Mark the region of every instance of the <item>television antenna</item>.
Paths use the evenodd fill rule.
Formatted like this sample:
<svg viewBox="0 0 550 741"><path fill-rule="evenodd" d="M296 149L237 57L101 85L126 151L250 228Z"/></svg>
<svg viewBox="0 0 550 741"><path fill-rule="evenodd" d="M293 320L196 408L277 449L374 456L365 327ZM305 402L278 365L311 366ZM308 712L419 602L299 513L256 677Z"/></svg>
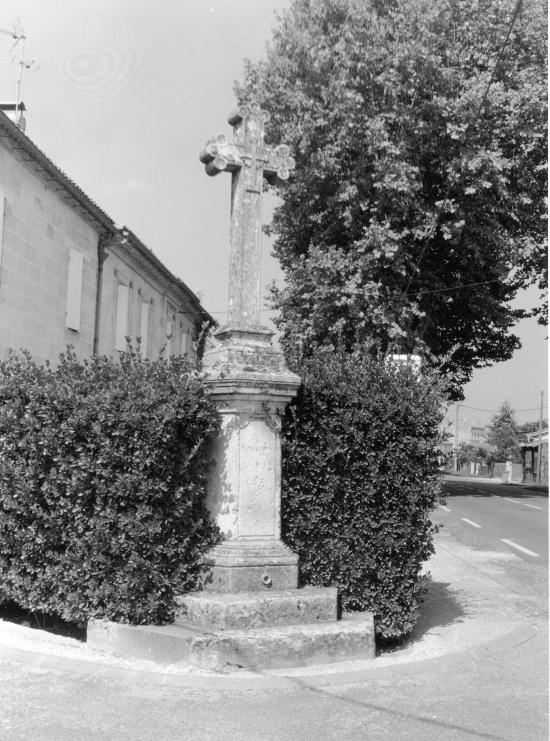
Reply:
<svg viewBox="0 0 550 741"><path fill-rule="evenodd" d="M10 54L20 44L19 48L20 52L18 64L19 68L16 86L15 121L17 123L19 119L19 111L21 107L21 87L23 72L24 69L29 69L36 65L35 59L29 60L25 59L25 49L26 37L20 19L17 18L11 30L0 28L0 33L11 36L14 41L10 49Z"/></svg>

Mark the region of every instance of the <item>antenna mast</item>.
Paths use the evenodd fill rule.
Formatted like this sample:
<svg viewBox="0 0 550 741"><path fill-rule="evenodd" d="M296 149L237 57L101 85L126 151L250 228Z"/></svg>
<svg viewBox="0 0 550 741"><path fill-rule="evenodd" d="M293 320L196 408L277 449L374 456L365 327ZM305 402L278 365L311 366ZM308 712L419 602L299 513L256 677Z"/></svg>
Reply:
<svg viewBox="0 0 550 741"><path fill-rule="evenodd" d="M19 112L21 105L21 88L23 69L29 68L34 64L34 60L25 61L25 49L26 37L20 20L18 17L11 30L0 28L0 32L10 36L15 40L9 52L14 50L17 45L21 42L20 50L19 69L16 86L15 123L18 124L19 118Z"/></svg>

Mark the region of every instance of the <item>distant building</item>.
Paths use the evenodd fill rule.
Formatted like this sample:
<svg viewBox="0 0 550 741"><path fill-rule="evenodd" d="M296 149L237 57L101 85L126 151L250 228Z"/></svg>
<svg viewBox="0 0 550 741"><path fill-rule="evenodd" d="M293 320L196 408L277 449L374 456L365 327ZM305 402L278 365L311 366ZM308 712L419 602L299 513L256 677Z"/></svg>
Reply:
<svg viewBox="0 0 550 741"><path fill-rule="evenodd" d="M148 358L156 358L163 347L170 354L188 354L202 325L215 322L185 283L171 273L151 251L128 229L119 227L31 141L16 123L0 108L0 358L5 357L9 349L27 349L39 361L54 360L70 343L80 357L96 354L112 355L127 348L126 338L141 339L141 353Z"/></svg>
<svg viewBox="0 0 550 741"><path fill-rule="evenodd" d="M469 442L474 445L481 446L487 443L487 435L485 427L475 426L471 426L469 430Z"/></svg>
<svg viewBox="0 0 550 741"><path fill-rule="evenodd" d="M539 443L539 432L535 432L527 434L527 441L521 444L523 464L524 479L528 481L536 481L538 469ZM548 483L548 430L543 430L541 437L541 482Z"/></svg>

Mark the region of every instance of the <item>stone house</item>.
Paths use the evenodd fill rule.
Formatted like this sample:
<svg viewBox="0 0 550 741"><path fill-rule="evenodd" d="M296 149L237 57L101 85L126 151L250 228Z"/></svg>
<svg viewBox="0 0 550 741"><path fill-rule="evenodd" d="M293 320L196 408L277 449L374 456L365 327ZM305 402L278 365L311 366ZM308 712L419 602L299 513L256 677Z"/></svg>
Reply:
<svg viewBox="0 0 550 741"><path fill-rule="evenodd" d="M140 350L145 357L156 358L163 347L169 355L193 353L193 342L204 323L215 324L188 285L171 273L131 230L120 227L46 156L0 107L0 358L5 357L9 349L28 349L37 361L53 360L71 344L80 358L94 354L114 355L127 347L127 338L141 338Z"/></svg>

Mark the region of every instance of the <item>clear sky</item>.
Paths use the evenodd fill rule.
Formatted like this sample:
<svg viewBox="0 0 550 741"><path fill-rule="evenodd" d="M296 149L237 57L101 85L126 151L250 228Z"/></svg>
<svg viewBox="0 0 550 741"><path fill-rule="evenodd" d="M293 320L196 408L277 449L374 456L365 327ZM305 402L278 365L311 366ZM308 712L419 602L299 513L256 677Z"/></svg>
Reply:
<svg viewBox="0 0 550 741"><path fill-rule="evenodd" d="M288 0L55 0L1 0L0 27L9 31L19 16L26 35L26 60L36 60L37 66L23 72L22 97L27 107L27 135L114 220L128 226L155 254L201 298L206 309L223 324L227 299L229 216L229 175L208 178L197 156L210 136L232 132L226 118L235 106L232 83L242 75L244 57L260 60L274 20L274 12L288 6ZM527 320L517 328L524 345L511 361L477 371L465 390L465 404L476 409L462 408L463 424L486 424L506 397L518 411L517 421L537 419L541 390L547 387L546 330ZM10 52L13 41L8 34L0 34L0 100L14 100L19 47ZM264 236L263 283L280 278L277 263L270 257L270 243ZM272 204L266 199L263 220L268 221Z"/></svg>

